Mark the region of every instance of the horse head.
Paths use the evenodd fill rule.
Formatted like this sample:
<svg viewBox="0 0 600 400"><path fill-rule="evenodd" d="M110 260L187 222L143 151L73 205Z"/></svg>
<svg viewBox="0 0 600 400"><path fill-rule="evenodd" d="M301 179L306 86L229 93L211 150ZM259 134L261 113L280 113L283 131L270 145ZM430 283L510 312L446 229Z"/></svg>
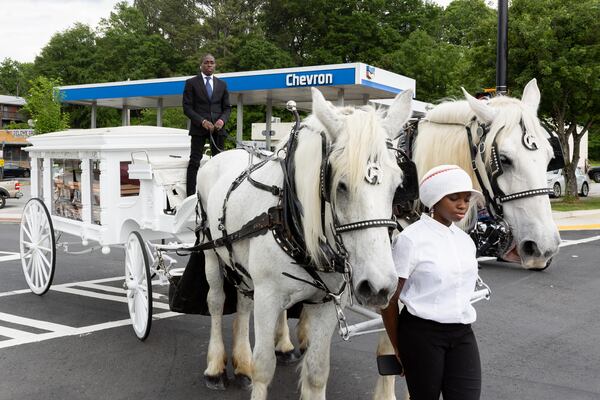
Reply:
<svg viewBox="0 0 600 400"><path fill-rule="evenodd" d="M299 143L296 155L297 163L325 166L318 171L313 168L312 172L296 170L296 183L305 190L297 190L304 209L303 226L308 251L314 261L323 258L317 242L325 237L332 244L338 235L348 253L347 264L352 270L352 280L353 290L359 303L376 307L385 306L396 289L397 279L391 253L388 226L374 224L370 226L369 221L390 221L394 193L402 186L403 175L392 151L388 148L387 141L396 137L411 113L412 92L406 91L398 95L385 116L371 107L336 107L329 103L317 89L312 89L312 116L304 122L314 133L311 140L307 134ZM321 228L321 195L326 196L332 207L326 210L325 230ZM328 150L321 152L323 143L319 132L325 132ZM336 228L345 225L355 225L354 229L341 232ZM321 193L324 169L327 176L325 187L326 194Z"/></svg>
<svg viewBox="0 0 600 400"><path fill-rule="evenodd" d="M481 139L485 144L483 148L489 186L498 203L504 219L511 229L513 242L502 256L506 260L520 263L527 269L543 269L559 249L560 237L552 216L549 198L543 191L547 188L546 175L547 167L554 154L553 149L548 139L548 133L541 127L537 114L540 98L540 94L535 78L525 86L521 100L504 96L495 97L488 102L478 100L464 92L467 101L476 118L477 125L471 124L476 129L488 129Z"/></svg>

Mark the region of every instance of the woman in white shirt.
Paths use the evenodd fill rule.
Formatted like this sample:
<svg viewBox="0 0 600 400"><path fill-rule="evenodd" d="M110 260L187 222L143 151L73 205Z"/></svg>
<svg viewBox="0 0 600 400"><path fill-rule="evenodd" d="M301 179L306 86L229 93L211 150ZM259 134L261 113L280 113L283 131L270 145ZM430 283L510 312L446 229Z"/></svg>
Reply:
<svg viewBox="0 0 600 400"><path fill-rule="evenodd" d="M389 305L382 313L384 324L397 356L403 365L411 400L438 400L441 393L445 400L474 400L480 398L481 386L481 370L477 343L470 325L476 318L476 313L470 302L476 283L478 269L475 245L468 235L454 224L464 218L471 204L483 199L481 193L472 189L471 179L465 171L454 165L441 165L427 172L420 182L420 200L430 211L430 215L423 214L420 220L406 228L394 241L392 251L399 279L398 288ZM398 298L405 305L399 313Z"/></svg>

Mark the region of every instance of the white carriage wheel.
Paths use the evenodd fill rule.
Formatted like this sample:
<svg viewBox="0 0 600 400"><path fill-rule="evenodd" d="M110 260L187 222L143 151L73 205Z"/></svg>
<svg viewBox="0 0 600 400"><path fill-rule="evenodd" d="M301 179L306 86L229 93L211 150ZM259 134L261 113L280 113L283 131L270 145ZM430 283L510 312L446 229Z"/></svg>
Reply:
<svg viewBox="0 0 600 400"><path fill-rule="evenodd" d="M55 269L56 255L56 247L54 231L52 221L49 213L44 203L38 198L32 198L27 203L23 209L20 228L20 253L22 266L26 281L32 292L38 295L42 295L46 293L50 287L52 282Z"/></svg>
<svg viewBox="0 0 600 400"><path fill-rule="evenodd" d="M142 341L148 337L150 331L152 318L152 292L151 279L148 254L145 244L139 232L135 231L130 233L125 248L125 279L129 312L135 334Z"/></svg>

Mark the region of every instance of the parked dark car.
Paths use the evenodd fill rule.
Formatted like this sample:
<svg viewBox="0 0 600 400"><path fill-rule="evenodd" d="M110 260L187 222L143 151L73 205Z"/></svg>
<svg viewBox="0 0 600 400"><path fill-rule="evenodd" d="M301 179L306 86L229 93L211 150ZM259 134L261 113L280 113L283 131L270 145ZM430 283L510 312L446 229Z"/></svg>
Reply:
<svg viewBox="0 0 600 400"><path fill-rule="evenodd" d="M30 168L23 167L16 164L10 163L5 163L3 177L6 178L11 178L22 177L26 178L30 177Z"/></svg>
<svg viewBox="0 0 600 400"><path fill-rule="evenodd" d="M596 183L600 183L600 166L595 166L597 167L593 167L589 168L588 172L587 172L590 179L594 180Z"/></svg>

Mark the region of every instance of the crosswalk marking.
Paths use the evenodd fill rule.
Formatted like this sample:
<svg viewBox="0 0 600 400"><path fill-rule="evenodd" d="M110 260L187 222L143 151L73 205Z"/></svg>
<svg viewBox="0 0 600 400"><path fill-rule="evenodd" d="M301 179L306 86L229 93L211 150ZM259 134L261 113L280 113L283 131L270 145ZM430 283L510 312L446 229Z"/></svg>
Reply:
<svg viewBox="0 0 600 400"><path fill-rule="evenodd" d="M0 341L0 349L68 336L83 335L102 330L114 328L132 324L129 318L115 321L111 321L77 328L65 325L23 317L16 315L0 312L0 335L9 339ZM120 287L104 285L102 284L125 280L121 277L104 278L80 282L75 282L53 285L50 290L58 292L122 303L127 303L126 291ZM156 300L168 298L167 296L157 293L153 293L153 309L166 311L155 314L151 317L156 320L175 317L182 314L169 311L168 304ZM23 330L2 326L2 322L15 324L47 331L43 333L34 333ZM0 297L31 293L29 288L0 293Z"/></svg>

